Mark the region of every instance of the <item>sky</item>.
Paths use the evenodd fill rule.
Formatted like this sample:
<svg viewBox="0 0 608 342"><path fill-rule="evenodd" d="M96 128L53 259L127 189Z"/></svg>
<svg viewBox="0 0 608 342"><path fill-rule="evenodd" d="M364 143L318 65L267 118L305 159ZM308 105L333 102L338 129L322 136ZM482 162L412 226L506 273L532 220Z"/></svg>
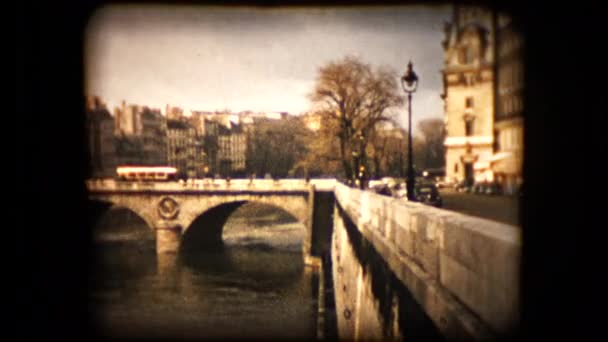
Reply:
<svg viewBox="0 0 608 342"><path fill-rule="evenodd" d="M307 95L312 92L319 68L329 62L339 60L348 55L357 57L374 67L387 66L396 72L396 77L403 75L410 59L419 78L419 85L412 102L412 122L428 118L443 118L442 84L443 52L442 45L444 24L451 16L451 8L447 6L338 7L274 8L190 6L139 6L111 5L97 10L89 21L85 35L85 94L100 96L111 111L122 102L164 109L167 104L189 110L223 110L242 111L303 113L312 107ZM398 121L405 127L407 114L405 105Z"/></svg>

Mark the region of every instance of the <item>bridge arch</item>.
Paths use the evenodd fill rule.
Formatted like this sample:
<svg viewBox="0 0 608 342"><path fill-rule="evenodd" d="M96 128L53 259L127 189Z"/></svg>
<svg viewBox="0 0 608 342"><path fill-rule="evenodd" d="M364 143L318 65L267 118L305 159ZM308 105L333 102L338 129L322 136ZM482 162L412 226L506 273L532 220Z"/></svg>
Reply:
<svg viewBox="0 0 608 342"><path fill-rule="evenodd" d="M155 226L155 220L154 213L147 210L147 205L142 205L142 201L128 197L116 196L106 196L108 197L96 198L90 198L89 202L91 206L92 215L90 216L92 220L92 224L99 220L104 213L114 208L124 208L135 214L145 222L147 227L154 232Z"/></svg>
<svg viewBox="0 0 608 342"><path fill-rule="evenodd" d="M114 204L110 201L102 199L89 199L86 204L88 222L90 227L93 227L99 220Z"/></svg>
<svg viewBox="0 0 608 342"><path fill-rule="evenodd" d="M290 214L305 227L304 255L309 255L312 238L315 189L309 185L297 183L254 183L236 182L234 183L190 186L168 183L151 184L107 182L103 184L88 183L90 194L88 198L102 200L129 209L139 215L156 234L157 253L176 253L181 247L182 242L199 233L190 230L199 223L215 226L215 234L205 238L213 243L221 240L224 225L230 214L244 203L251 202L269 205Z"/></svg>
<svg viewBox="0 0 608 342"><path fill-rule="evenodd" d="M245 204L255 204L265 206L286 214L299 223L306 229L306 219L303 215L304 210L294 212L293 208L286 209L284 205L280 206L275 203L269 203L268 201L250 200L238 200L230 202L225 202L212 207L201 210L197 217L186 227L183 228L180 246L180 250L184 251L193 250L204 246L205 248L214 247L219 247L223 245L223 234L224 228L230 217L234 213ZM296 215L300 215L299 219Z"/></svg>

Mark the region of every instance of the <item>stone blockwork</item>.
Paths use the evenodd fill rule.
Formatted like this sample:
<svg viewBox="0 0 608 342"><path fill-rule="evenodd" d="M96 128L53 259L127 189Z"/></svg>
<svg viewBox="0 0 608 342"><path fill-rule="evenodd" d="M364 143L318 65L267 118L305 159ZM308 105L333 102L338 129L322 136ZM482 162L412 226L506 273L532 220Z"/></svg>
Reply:
<svg viewBox="0 0 608 342"><path fill-rule="evenodd" d="M445 337L459 339L508 337L519 328L521 228L472 217L416 203L410 203L348 187L338 184L335 189L337 203L365 240L369 242L423 310ZM365 291L365 276L350 254L351 245L344 243L344 224L335 219L333 251L335 279L344 283L336 285L336 308L339 327L345 338L357 337L357 320L346 322L340 312L347 308L354 307L363 310L377 311L377 301L362 308L361 293ZM348 299L340 299L339 291L344 284L353 291L353 286L358 286L359 292ZM372 329L377 319L372 318L367 328ZM347 272L350 284L340 275Z"/></svg>
<svg viewBox="0 0 608 342"><path fill-rule="evenodd" d="M375 300L372 292L371 277L370 273L365 271L365 267L360 263L355 255L356 251L350 240L343 220L336 205L334 216L334 232L332 240L332 271L334 282L334 291L336 310L338 335L342 340L384 340L386 334L383 324L383 319L379 311L378 304Z"/></svg>
<svg viewBox="0 0 608 342"><path fill-rule="evenodd" d="M284 210L293 216L307 228L306 239L303 245L305 258L310 256L313 236L314 196L316 185L326 191L336 183L332 180L324 180L307 182L303 180L237 180L195 181L187 183L169 182L117 182L113 180L87 181L90 199L100 201L127 208L139 215L157 234L157 252L176 252L181 244L180 238L186 236L194 221L211 210L232 203L256 202L270 205Z"/></svg>

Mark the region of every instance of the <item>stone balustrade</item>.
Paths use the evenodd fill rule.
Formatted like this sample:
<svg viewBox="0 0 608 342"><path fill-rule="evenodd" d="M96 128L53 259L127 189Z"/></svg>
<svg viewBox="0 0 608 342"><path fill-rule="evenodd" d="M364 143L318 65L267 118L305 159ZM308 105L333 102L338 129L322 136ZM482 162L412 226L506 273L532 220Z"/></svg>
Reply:
<svg viewBox="0 0 608 342"><path fill-rule="evenodd" d="M519 327L520 289L521 228L517 227L389 197L336 184L335 189L336 201L364 237L370 242L398 279L406 286L429 317L445 336L480 338L493 338L499 336L507 336Z"/></svg>

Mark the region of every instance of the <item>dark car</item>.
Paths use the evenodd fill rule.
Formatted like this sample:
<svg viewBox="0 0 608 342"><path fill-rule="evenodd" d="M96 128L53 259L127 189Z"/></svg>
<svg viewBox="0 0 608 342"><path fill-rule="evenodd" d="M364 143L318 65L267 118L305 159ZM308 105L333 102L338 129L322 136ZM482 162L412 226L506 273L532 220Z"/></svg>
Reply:
<svg viewBox="0 0 608 342"><path fill-rule="evenodd" d="M416 197L419 202L437 207L442 207L442 199L439 192L437 188L434 184L430 183L424 183L420 184L416 184L415 191Z"/></svg>

